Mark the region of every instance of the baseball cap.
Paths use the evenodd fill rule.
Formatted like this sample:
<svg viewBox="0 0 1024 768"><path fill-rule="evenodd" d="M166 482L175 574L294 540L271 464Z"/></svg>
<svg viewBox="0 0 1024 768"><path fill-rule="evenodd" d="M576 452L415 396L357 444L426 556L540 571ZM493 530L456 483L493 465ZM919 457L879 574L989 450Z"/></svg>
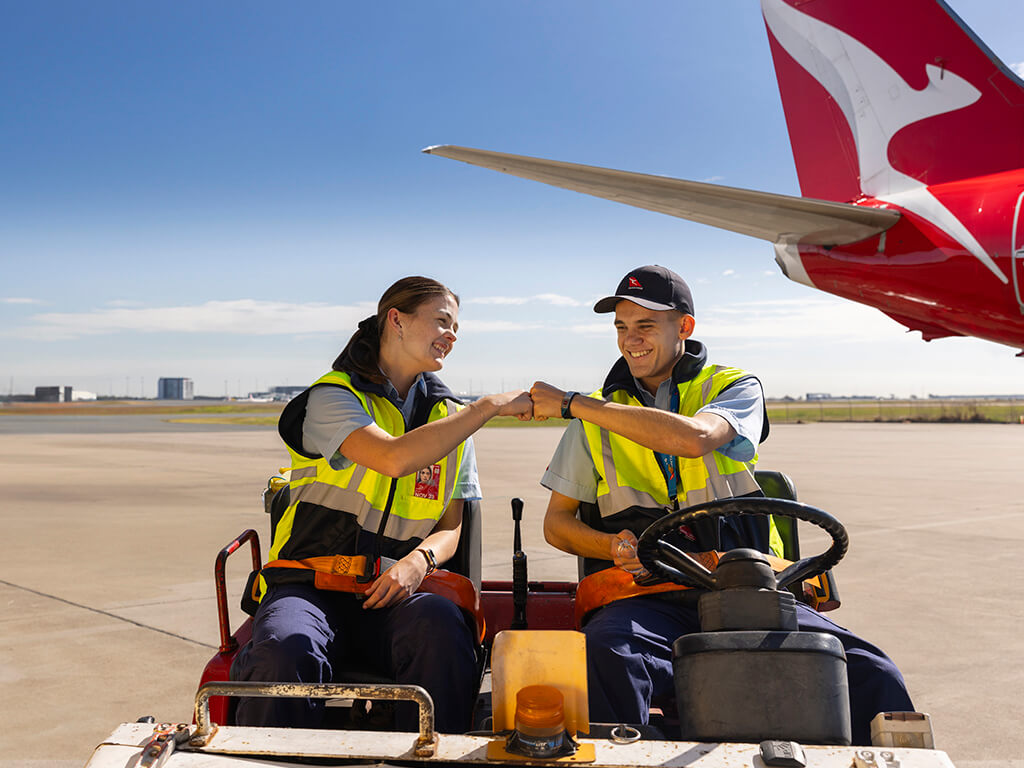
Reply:
<svg viewBox="0 0 1024 768"><path fill-rule="evenodd" d="M595 313L608 313L614 311L619 300L628 300L648 309L659 310L677 310L686 314L693 315L693 302L690 290L685 281L676 273L664 267L656 265L648 265L631 270L620 282L614 295L600 299L594 306Z"/></svg>

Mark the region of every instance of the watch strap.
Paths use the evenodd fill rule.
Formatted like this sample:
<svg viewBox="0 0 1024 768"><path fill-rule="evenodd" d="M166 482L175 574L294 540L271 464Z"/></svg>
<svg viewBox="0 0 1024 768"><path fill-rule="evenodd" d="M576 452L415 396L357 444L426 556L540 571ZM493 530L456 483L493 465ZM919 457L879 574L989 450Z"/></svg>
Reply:
<svg viewBox="0 0 1024 768"><path fill-rule="evenodd" d="M426 561L427 565L426 576L438 569L436 557L430 548L419 548L415 550L421 553Z"/></svg>
<svg viewBox="0 0 1024 768"><path fill-rule="evenodd" d="M580 394L578 391L570 391L565 393L561 405L561 417L564 419L568 419L572 418L571 411L571 404L573 399Z"/></svg>

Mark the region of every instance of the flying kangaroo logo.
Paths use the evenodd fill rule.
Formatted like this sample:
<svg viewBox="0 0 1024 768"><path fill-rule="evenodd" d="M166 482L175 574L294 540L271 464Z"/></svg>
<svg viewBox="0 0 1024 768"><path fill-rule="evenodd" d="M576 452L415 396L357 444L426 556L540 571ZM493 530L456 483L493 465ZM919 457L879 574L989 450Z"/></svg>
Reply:
<svg viewBox="0 0 1024 768"><path fill-rule="evenodd" d="M643 287L636 277L630 276L628 279L628 288L633 289L643 289Z"/></svg>
<svg viewBox="0 0 1024 768"><path fill-rule="evenodd" d="M960 242L1005 284L1009 281L965 226L921 182L895 169L888 160L888 147L895 134L913 123L961 109L974 103L981 97L981 92L963 77L930 63L924 63L929 85L920 90L914 89L878 54L848 34L793 8L783 0L762 0L762 10L771 33L788 54L826 89L843 113L853 136L857 152L861 187L865 194L902 207L924 218Z"/></svg>

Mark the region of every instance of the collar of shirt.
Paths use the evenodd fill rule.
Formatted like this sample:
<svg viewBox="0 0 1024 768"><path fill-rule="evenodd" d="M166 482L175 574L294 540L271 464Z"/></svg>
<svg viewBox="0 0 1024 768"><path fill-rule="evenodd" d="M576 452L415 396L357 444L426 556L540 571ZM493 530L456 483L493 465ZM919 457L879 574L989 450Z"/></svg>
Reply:
<svg viewBox="0 0 1024 768"><path fill-rule="evenodd" d="M643 403L646 407L654 407L663 410L673 410L671 406L672 396L676 386L671 377L661 382L655 395L651 395L638 379L633 378Z"/></svg>
<svg viewBox="0 0 1024 768"><path fill-rule="evenodd" d="M416 378L410 388L407 397L403 400L389 379L384 379L385 390L390 399L393 399L395 403L399 404L400 408L407 425L411 422L418 400L426 395L427 390L425 381L422 372Z"/></svg>

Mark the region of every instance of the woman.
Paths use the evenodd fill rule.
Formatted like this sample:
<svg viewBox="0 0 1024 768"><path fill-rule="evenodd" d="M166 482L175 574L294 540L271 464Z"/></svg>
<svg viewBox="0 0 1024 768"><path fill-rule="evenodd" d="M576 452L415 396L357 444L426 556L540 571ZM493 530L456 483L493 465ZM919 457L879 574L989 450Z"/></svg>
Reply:
<svg viewBox="0 0 1024 768"><path fill-rule="evenodd" d="M286 406L278 427L291 455L290 504L277 524L264 576L265 592L255 617L252 641L239 654L231 671L234 680L333 682L333 670L351 654L365 659L399 683L422 685L434 699L436 726L440 732L462 732L470 726L476 678L473 634L461 611L446 598L416 591L427 574L455 554L460 535L463 499L479 497L471 435L496 414L531 418L532 402L524 390L488 396L458 408L451 393L433 372L441 369L457 338L459 297L429 277L406 277L393 284L381 297L376 315L363 320L329 372ZM242 698L235 713L238 724L316 727L323 721L323 702L303 699ZM416 731L416 707L400 706L397 713L399 728ZM388 559L367 588L378 555Z"/></svg>

